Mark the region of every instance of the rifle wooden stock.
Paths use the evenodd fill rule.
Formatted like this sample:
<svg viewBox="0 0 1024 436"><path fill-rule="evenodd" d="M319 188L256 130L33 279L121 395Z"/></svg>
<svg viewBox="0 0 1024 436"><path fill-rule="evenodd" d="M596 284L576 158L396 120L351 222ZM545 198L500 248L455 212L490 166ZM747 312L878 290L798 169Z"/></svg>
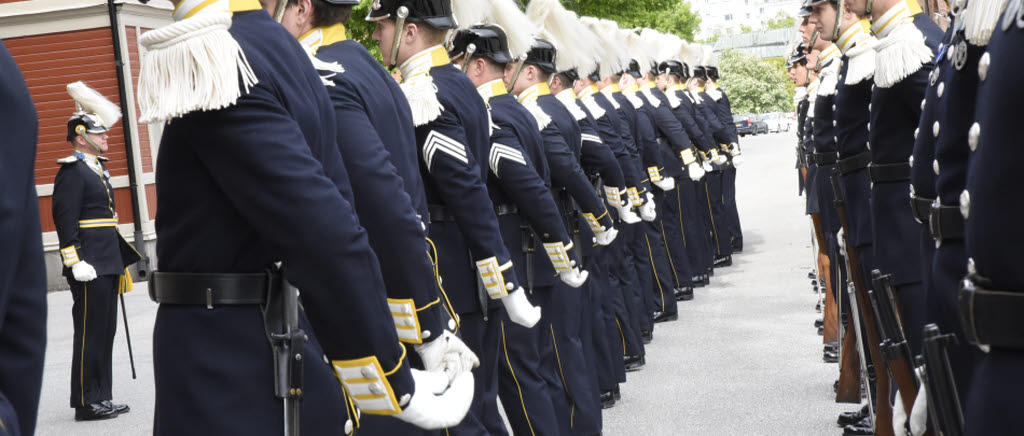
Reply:
<svg viewBox="0 0 1024 436"><path fill-rule="evenodd" d="M856 347L857 335L848 330L843 339L840 366L840 374L838 387L835 402L840 403L846 403L859 404L861 400L861 391L860 362L857 353ZM850 323L851 329L853 324Z"/></svg>
<svg viewBox="0 0 1024 436"><path fill-rule="evenodd" d="M909 412L913 407L918 391L917 377L907 359L910 357L899 351L893 350L892 358L888 360L889 368L891 374L896 383L905 410ZM898 300L893 294L893 315L898 317L899 312ZM904 347L906 347L906 353L910 352L909 348L906 344L904 338ZM888 294L892 291L885 291ZM880 301L879 304L885 304Z"/></svg>
<svg viewBox="0 0 1024 436"><path fill-rule="evenodd" d="M879 374L879 370L887 367L887 362L883 359L879 345L881 344L877 321L868 295L855 247L851 243L849 236L850 226L843 201L842 192L835 181L832 182L835 193L837 214L843 231L843 236L848 255L849 275L852 279L860 313L864 321L862 325L870 350L870 358L875 369L876 388L875 393L875 436L894 436L892 421L894 417L890 400L890 378Z"/></svg>
<svg viewBox="0 0 1024 436"><path fill-rule="evenodd" d="M827 243L820 220L820 214L811 214L812 221L818 246L818 277L824 281L825 303L823 314L823 319L824 323L823 328L823 343L834 343L838 342L838 315L836 303L832 288L831 275L831 264L827 254Z"/></svg>

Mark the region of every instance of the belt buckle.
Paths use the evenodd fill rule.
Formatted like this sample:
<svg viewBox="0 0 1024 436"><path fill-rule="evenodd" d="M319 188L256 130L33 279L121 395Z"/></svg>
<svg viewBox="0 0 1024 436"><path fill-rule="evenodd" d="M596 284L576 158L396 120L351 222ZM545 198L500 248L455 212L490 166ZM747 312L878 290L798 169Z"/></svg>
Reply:
<svg viewBox="0 0 1024 436"><path fill-rule="evenodd" d="M929 215L929 221L928 225L933 237L936 241L937 247L941 242L942 238L941 215L941 204L937 198L930 206Z"/></svg>
<svg viewBox="0 0 1024 436"><path fill-rule="evenodd" d="M968 275L961 282L958 295L958 306L962 325L964 326L965 336L967 342L978 347L983 351L988 352L988 344L984 344L978 336L976 326L974 320L974 301L978 288L972 275Z"/></svg>
<svg viewBox="0 0 1024 436"><path fill-rule="evenodd" d="M205 292L206 298L206 306L207 310L212 310L213 308L213 292L211 288L206 288Z"/></svg>

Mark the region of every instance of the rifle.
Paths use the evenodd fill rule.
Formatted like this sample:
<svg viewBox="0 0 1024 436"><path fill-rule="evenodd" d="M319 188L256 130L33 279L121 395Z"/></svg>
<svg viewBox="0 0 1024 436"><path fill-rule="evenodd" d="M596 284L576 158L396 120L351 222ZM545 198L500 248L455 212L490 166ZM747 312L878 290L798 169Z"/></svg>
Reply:
<svg viewBox="0 0 1024 436"><path fill-rule="evenodd" d="M829 343L838 342L838 314L836 310L836 301L833 293L830 270L831 266L827 253L827 244L821 224L819 214L811 214L811 218L814 226L815 234L818 244L818 254L817 258L818 274L819 279L824 282L823 286L825 295L825 303L823 316L824 324L824 328L823 343Z"/></svg>
<svg viewBox="0 0 1024 436"><path fill-rule="evenodd" d="M862 335L859 328L859 318L853 318L853 324L848 324L854 328L852 332L848 332L844 335L845 327L840 321L840 329L842 346L840 350L840 375L837 387L835 402L840 403L850 403L859 404L861 397L861 380L868 380L866 373L862 374L863 369L860 363L865 360L862 348L863 344L858 338ZM857 316L856 302L851 298L851 307L844 314L840 298L840 316L845 315L845 319L851 320L851 313ZM848 274L855 273L850 268L845 244L840 244L840 254L843 258L846 265ZM849 295L852 284L848 280L841 289ZM843 207L842 198L835 197L833 207ZM869 395L869 406L871 401Z"/></svg>
<svg viewBox="0 0 1024 436"><path fill-rule="evenodd" d="M274 381L275 397L283 399L284 424L283 431L285 436L300 436L300 401L302 397L303 367L303 349L308 337L298 326L298 290L280 274L273 278L280 280L280 286L275 286L272 282L266 305L262 308L266 331L273 353Z"/></svg>
<svg viewBox="0 0 1024 436"><path fill-rule="evenodd" d="M963 413L947 352L948 345L957 343L956 335L950 334L942 334L936 324L927 324L924 329L924 348L923 361L925 370L922 382L925 383L928 394L928 407L932 428L944 436L960 436L963 432Z"/></svg>
<svg viewBox="0 0 1024 436"><path fill-rule="evenodd" d="M872 277L874 290L868 292L876 312L882 338L880 350L888 362L889 373L896 383L906 412L912 410L919 386L919 382L910 365L913 360L913 355L904 334L898 318L895 298L893 292L892 276L888 274L883 275L877 270L872 270Z"/></svg>
<svg viewBox="0 0 1024 436"><path fill-rule="evenodd" d="M874 313L869 302L868 292L864 282L858 258L849 238L851 228L845 207L843 192L839 185L838 179L835 175L830 179L834 191L837 214L844 232L844 241L847 248L847 255L848 269L854 285L856 298L852 308L860 313L852 313L852 318L858 330L858 334L863 333L867 339L870 349L871 368L877 369L886 367L879 346L881 342ZM893 436L892 415L892 407L889 399L890 395L890 379L886 377L876 377L875 399L873 403L875 416L873 421L875 430L877 436ZM871 370L866 367L865 371L870 378ZM858 315L862 316L864 322L860 324Z"/></svg>

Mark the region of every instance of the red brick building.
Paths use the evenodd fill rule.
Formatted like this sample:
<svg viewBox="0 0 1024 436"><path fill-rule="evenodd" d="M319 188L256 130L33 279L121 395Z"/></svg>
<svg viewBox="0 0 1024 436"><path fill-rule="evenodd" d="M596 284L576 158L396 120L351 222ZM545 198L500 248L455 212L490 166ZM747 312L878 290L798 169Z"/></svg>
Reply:
<svg viewBox="0 0 1024 436"><path fill-rule="evenodd" d="M145 30L169 24L172 6L167 0L154 0L146 6L135 0L116 0L118 11L116 28L111 26L107 0L0 0L0 36L24 75L39 116L39 135L35 173L50 289L67 287L61 277L56 234L51 215L51 198L54 178L59 167L57 159L70 155L72 149L66 139L66 122L76 108L66 89L66 84L80 80L97 90L115 103L119 103L118 82L113 31L119 32L120 54L125 66L123 81L128 108L121 121L110 132L108 162L114 188L120 231L131 243L134 239L135 227L128 166L133 166L136 178L139 218L148 254L154 253L151 241L155 238L154 220L157 210L154 171L161 126L138 124L138 108L135 103L135 88L138 78L141 51L137 44L138 38ZM125 128L131 131L132 144L125 144ZM131 147L133 160L129 161L127 147Z"/></svg>

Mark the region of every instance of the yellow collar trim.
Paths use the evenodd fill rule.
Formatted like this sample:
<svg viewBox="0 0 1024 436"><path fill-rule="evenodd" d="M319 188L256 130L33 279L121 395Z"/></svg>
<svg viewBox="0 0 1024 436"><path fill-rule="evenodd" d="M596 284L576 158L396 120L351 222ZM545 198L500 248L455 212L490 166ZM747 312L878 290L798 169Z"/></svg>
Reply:
<svg viewBox="0 0 1024 436"><path fill-rule="evenodd" d="M483 84L477 87L477 90L486 103L490 98L507 94L507 89L502 79L496 79Z"/></svg>
<svg viewBox="0 0 1024 436"><path fill-rule="evenodd" d="M593 95L594 94L598 92L597 86L593 84L586 87L578 94L578 98L582 98Z"/></svg>
<svg viewBox="0 0 1024 436"><path fill-rule="evenodd" d="M884 38L895 29L903 25L912 21L912 15L922 12L916 0L905 0L896 4L883 14L877 21L872 24L871 31L880 39Z"/></svg>
<svg viewBox="0 0 1024 436"><path fill-rule="evenodd" d="M561 91L557 94L556 93L556 97L561 98L565 98L565 96L571 97L571 99L577 99L578 97L574 90L570 88L568 88Z"/></svg>
<svg viewBox="0 0 1024 436"><path fill-rule="evenodd" d="M668 87L669 90L676 91L684 91L685 89L684 85L682 84L677 83Z"/></svg>
<svg viewBox="0 0 1024 436"><path fill-rule="evenodd" d="M345 25L341 23L337 23L333 25L314 28L299 37L299 41L310 54L315 55L320 47L347 40Z"/></svg>
<svg viewBox="0 0 1024 436"><path fill-rule="evenodd" d="M823 50L819 56L819 64L824 65L839 55L840 51L837 45L831 43L827 48Z"/></svg>
<svg viewBox="0 0 1024 436"><path fill-rule="evenodd" d="M631 93L631 94L635 93L639 91L639 86L635 83L628 88L622 91L624 93Z"/></svg>
<svg viewBox="0 0 1024 436"><path fill-rule="evenodd" d="M172 14L175 21L179 21L185 19L190 18L201 12L219 12L226 13L241 12L262 9L262 7L258 0L183 0L174 10Z"/></svg>
<svg viewBox="0 0 1024 436"><path fill-rule="evenodd" d="M858 43L870 37L869 36L862 25L863 20L854 24L841 34L836 45L837 45L842 53L846 53Z"/></svg>
<svg viewBox="0 0 1024 436"><path fill-rule="evenodd" d="M520 94L518 100L522 103L535 100L540 96L547 95L551 94L550 88L546 82L540 82L528 88Z"/></svg>
<svg viewBox="0 0 1024 436"><path fill-rule="evenodd" d="M820 84L820 78L815 78L807 87L807 93L810 95L814 95L817 89Z"/></svg>
<svg viewBox="0 0 1024 436"><path fill-rule="evenodd" d="M416 76L428 74L431 68L450 64L451 62L446 50L443 46L439 44L426 49L414 55L401 64L399 68L404 78L408 79Z"/></svg>

